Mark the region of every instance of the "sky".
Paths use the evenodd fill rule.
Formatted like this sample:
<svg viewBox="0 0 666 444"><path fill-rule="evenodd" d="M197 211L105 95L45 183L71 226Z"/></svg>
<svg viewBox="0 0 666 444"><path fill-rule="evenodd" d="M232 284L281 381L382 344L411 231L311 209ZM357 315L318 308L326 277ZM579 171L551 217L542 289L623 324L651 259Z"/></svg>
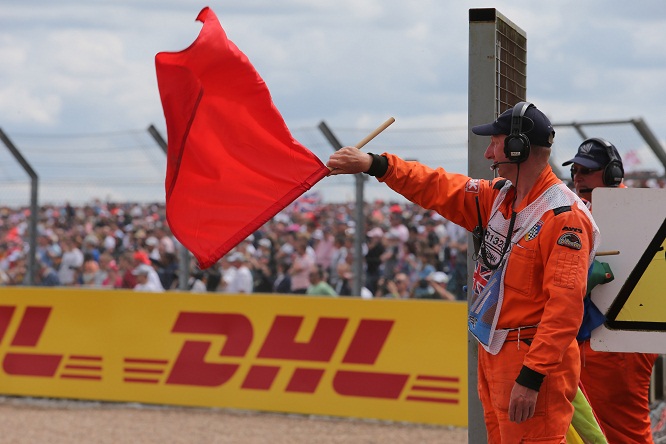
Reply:
<svg viewBox="0 0 666 444"><path fill-rule="evenodd" d="M373 152L387 151L464 174L467 168L468 14L470 8L494 8L526 32L528 43L528 97L556 123L643 119L662 144L666 144L666 2L659 0L624 1L604 0L534 2L435 0L225 0L204 3L187 0L32 0L28 2L0 0L0 125L40 176L40 201L84 200L92 197L164 201L165 157L146 129L151 123L165 136L166 127L157 88L154 59L158 52L183 50L193 42L202 26L194 19L205 5L216 13L229 38L245 53L267 84L275 104L295 137L325 162L332 150L317 127L323 120L345 145L353 145L392 115L397 121L366 147ZM626 158L626 170L651 169L663 175L663 168L630 125L590 126L588 135L609 138ZM0 144L0 204L25 201L27 176ZM330 177L316 185L314 189L332 200L354 198L354 179ZM553 156L560 163L572 157L581 140L572 129L558 126ZM384 185L368 182L366 194L369 198L395 197Z"/></svg>

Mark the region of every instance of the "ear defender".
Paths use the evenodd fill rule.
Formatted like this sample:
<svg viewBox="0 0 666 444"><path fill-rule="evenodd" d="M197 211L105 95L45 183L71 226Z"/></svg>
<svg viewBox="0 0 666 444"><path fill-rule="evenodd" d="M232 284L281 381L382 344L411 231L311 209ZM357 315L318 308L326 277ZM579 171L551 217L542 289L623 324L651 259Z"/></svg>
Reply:
<svg viewBox="0 0 666 444"><path fill-rule="evenodd" d="M602 177L603 184L607 187L618 187L622 182L624 175L623 165L616 147L611 143L605 139L599 138L590 138L584 142L592 141L604 146L604 147L609 158L609 162L604 168Z"/></svg>
<svg viewBox="0 0 666 444"><path fill-rule="evenodd" d="M530 142L527 136L522 133L522 127L523 119L530 119L525 117L525 113L527 109L534 106L531 102L519 102L513 108L511 120L511 130L509 135L505 138L504 147L504 153L508 160L513 163L522 163L529 157L530 151Z"/></svg>

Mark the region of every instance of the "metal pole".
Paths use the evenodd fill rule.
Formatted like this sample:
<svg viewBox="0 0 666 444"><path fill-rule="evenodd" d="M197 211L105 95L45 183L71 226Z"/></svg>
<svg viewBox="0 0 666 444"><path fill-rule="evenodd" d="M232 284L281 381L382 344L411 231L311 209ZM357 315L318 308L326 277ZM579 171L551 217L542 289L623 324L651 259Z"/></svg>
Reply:
<svg viewBox="0 0 666 444"><path fill-rule="evenodd" d="M469 10L468 127L494 120L507 105L513 106L516 102L524 100L527 95L526 81L527 55L527 38L525 32L495 9L483 8ZM487 437L483 413L476 386L478 379L478 344L471 334L468 335L468 442L476 444L487 443ZM473 178L493 179L487 162L481 161L489 140L471 134L471 129L468 136L468 175ZM467 270L474 270L474 262L472 258L473 246L471 233L468 237L468 251ZM468 271L468 304L470 304L473 273ZM504 70L508 66L512 67L510 71Z"/></svg>
<svg viewBox="0 0 666 444"><path fill-rule="evenodd" d="M581 124L574 122L573 121L572 125L578 133L584 140L588 138L586 134L583 129Z"/></svg>
<svg viewBox="0 0 666 444"><path fill-rule="evenodd" d="M555 123L554 122L553 127L563 126L561 127L572 126L584 140L588 138L582 127L587 126L617 125L628 124L633 125L641 136L657 157L666 170L666 152L656 136L654 134L642 118L637 118L633 119L600 121L569 122Z"/></svg>
<svg viewBox="0 0 666 444"><path fill-rule="evenodd" d="M632 119L632 122L636 129L650 147L654 153L660 161L666 170L666 152L657 138L642 118Z"/></svg>
<svg viewBox="0 0 666 444"><path fill-rule="evenodd" d="M361 292L364 272L363 265L363 257L362 248L364 239L365 229L364 200L364 183L365 179L362 174L355 174L356 192L356 200L355 213L356 223L354 235L354 243L353 274L352 291L354 295L360 296ZM318 127L324 135L335 151L344 147L323 120Z"/></svg>
<svg viewBox="0 0 666 444"><path fill-rule="evenodd" d="M190 266L190 252L178 241L179 257L179 290L188 291L188 282L190 274L189 270ZM166 141L161 134L153 124L148 127L148 131L154 139L158 145L163 151L166 156L168 153L168 146Z"/></svg>
<svg viewBox="0 0 666 444"><path fill-rule="evenodd" d="M38 187L39 179L36 173L2 129L0 129L0 138L15 158L31 178L31 189L29 231L29 248L28 267L26 279L28 285L34 285L37 268L36 259L37 227L37 221L39 216L38 211Z"/></svg>
<svg viewBox="0 0 666 444"><path fill-rule="evenodd" d="M355 213L356 221L354 243L354 258L353 267L355 271L353 276L352 289L354 295L360 296L364 278L363 255L363 244L366 232L364 212L364 181L368 179L361 174L355 174L356 202Z"/></svg>
<svg viewBox="0 0 666 444"><path fill-rule="evenodd" d="M152 124L148 127L148 131L155 140L162 150L163 150L164 154L167 154L168 150L168 146L166 141L162 136L161 134L153 124Z"/></svg>

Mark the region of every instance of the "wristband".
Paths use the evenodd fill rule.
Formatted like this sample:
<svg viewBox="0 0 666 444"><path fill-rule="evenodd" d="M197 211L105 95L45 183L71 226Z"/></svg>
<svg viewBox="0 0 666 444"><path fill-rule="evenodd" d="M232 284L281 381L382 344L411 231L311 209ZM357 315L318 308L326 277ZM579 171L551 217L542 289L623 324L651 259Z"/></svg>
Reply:
<svg viewBox="0 0 666 444"><path fill-rule="evenodd" d="M369 175L377 177L381 177L386 174L386 172L388 169L388 159L385 157L377 154L369 153L372 157L372 162L370 168L365 173Z"/></svg>
<svg viewBox="0 0 666 444"><path fill-rule="evenodd" d="M525 366L523 366L518 377L516 378L515 382L523 386L536 391L539 391L540 388L545 377L546 376L533 370Z"/></svg>

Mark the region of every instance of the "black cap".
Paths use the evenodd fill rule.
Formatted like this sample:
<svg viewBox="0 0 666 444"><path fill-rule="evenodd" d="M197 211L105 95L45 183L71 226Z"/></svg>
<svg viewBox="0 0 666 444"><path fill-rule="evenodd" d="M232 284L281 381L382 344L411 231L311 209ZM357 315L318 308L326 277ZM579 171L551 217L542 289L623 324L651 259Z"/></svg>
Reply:
<svg viewBox="0 0 666 444"><path fill-rule="evenodd" d="M531 145L550 147L552 146L555 132L549 119L539 110L534 105L530 104L524 114L522 123L521 131L529 140ZM503 134L507 135L511 135L511 125L513 109L512 107L501 114L494 122L472 127L472 132L477 135L488 136Z"/></svg>
<svg viewBox="0 0 666 444"><path fill-rule="evenodd" d="M609 142L602 139L591 138L584 141L579 147L575 157L561 164L565 166L575 163L579 164L587 168L594 169L599 169L603 168L610 163L611 159L609 152L611 149L618 161L621 162L621 158L615 146Z"/></svg>

